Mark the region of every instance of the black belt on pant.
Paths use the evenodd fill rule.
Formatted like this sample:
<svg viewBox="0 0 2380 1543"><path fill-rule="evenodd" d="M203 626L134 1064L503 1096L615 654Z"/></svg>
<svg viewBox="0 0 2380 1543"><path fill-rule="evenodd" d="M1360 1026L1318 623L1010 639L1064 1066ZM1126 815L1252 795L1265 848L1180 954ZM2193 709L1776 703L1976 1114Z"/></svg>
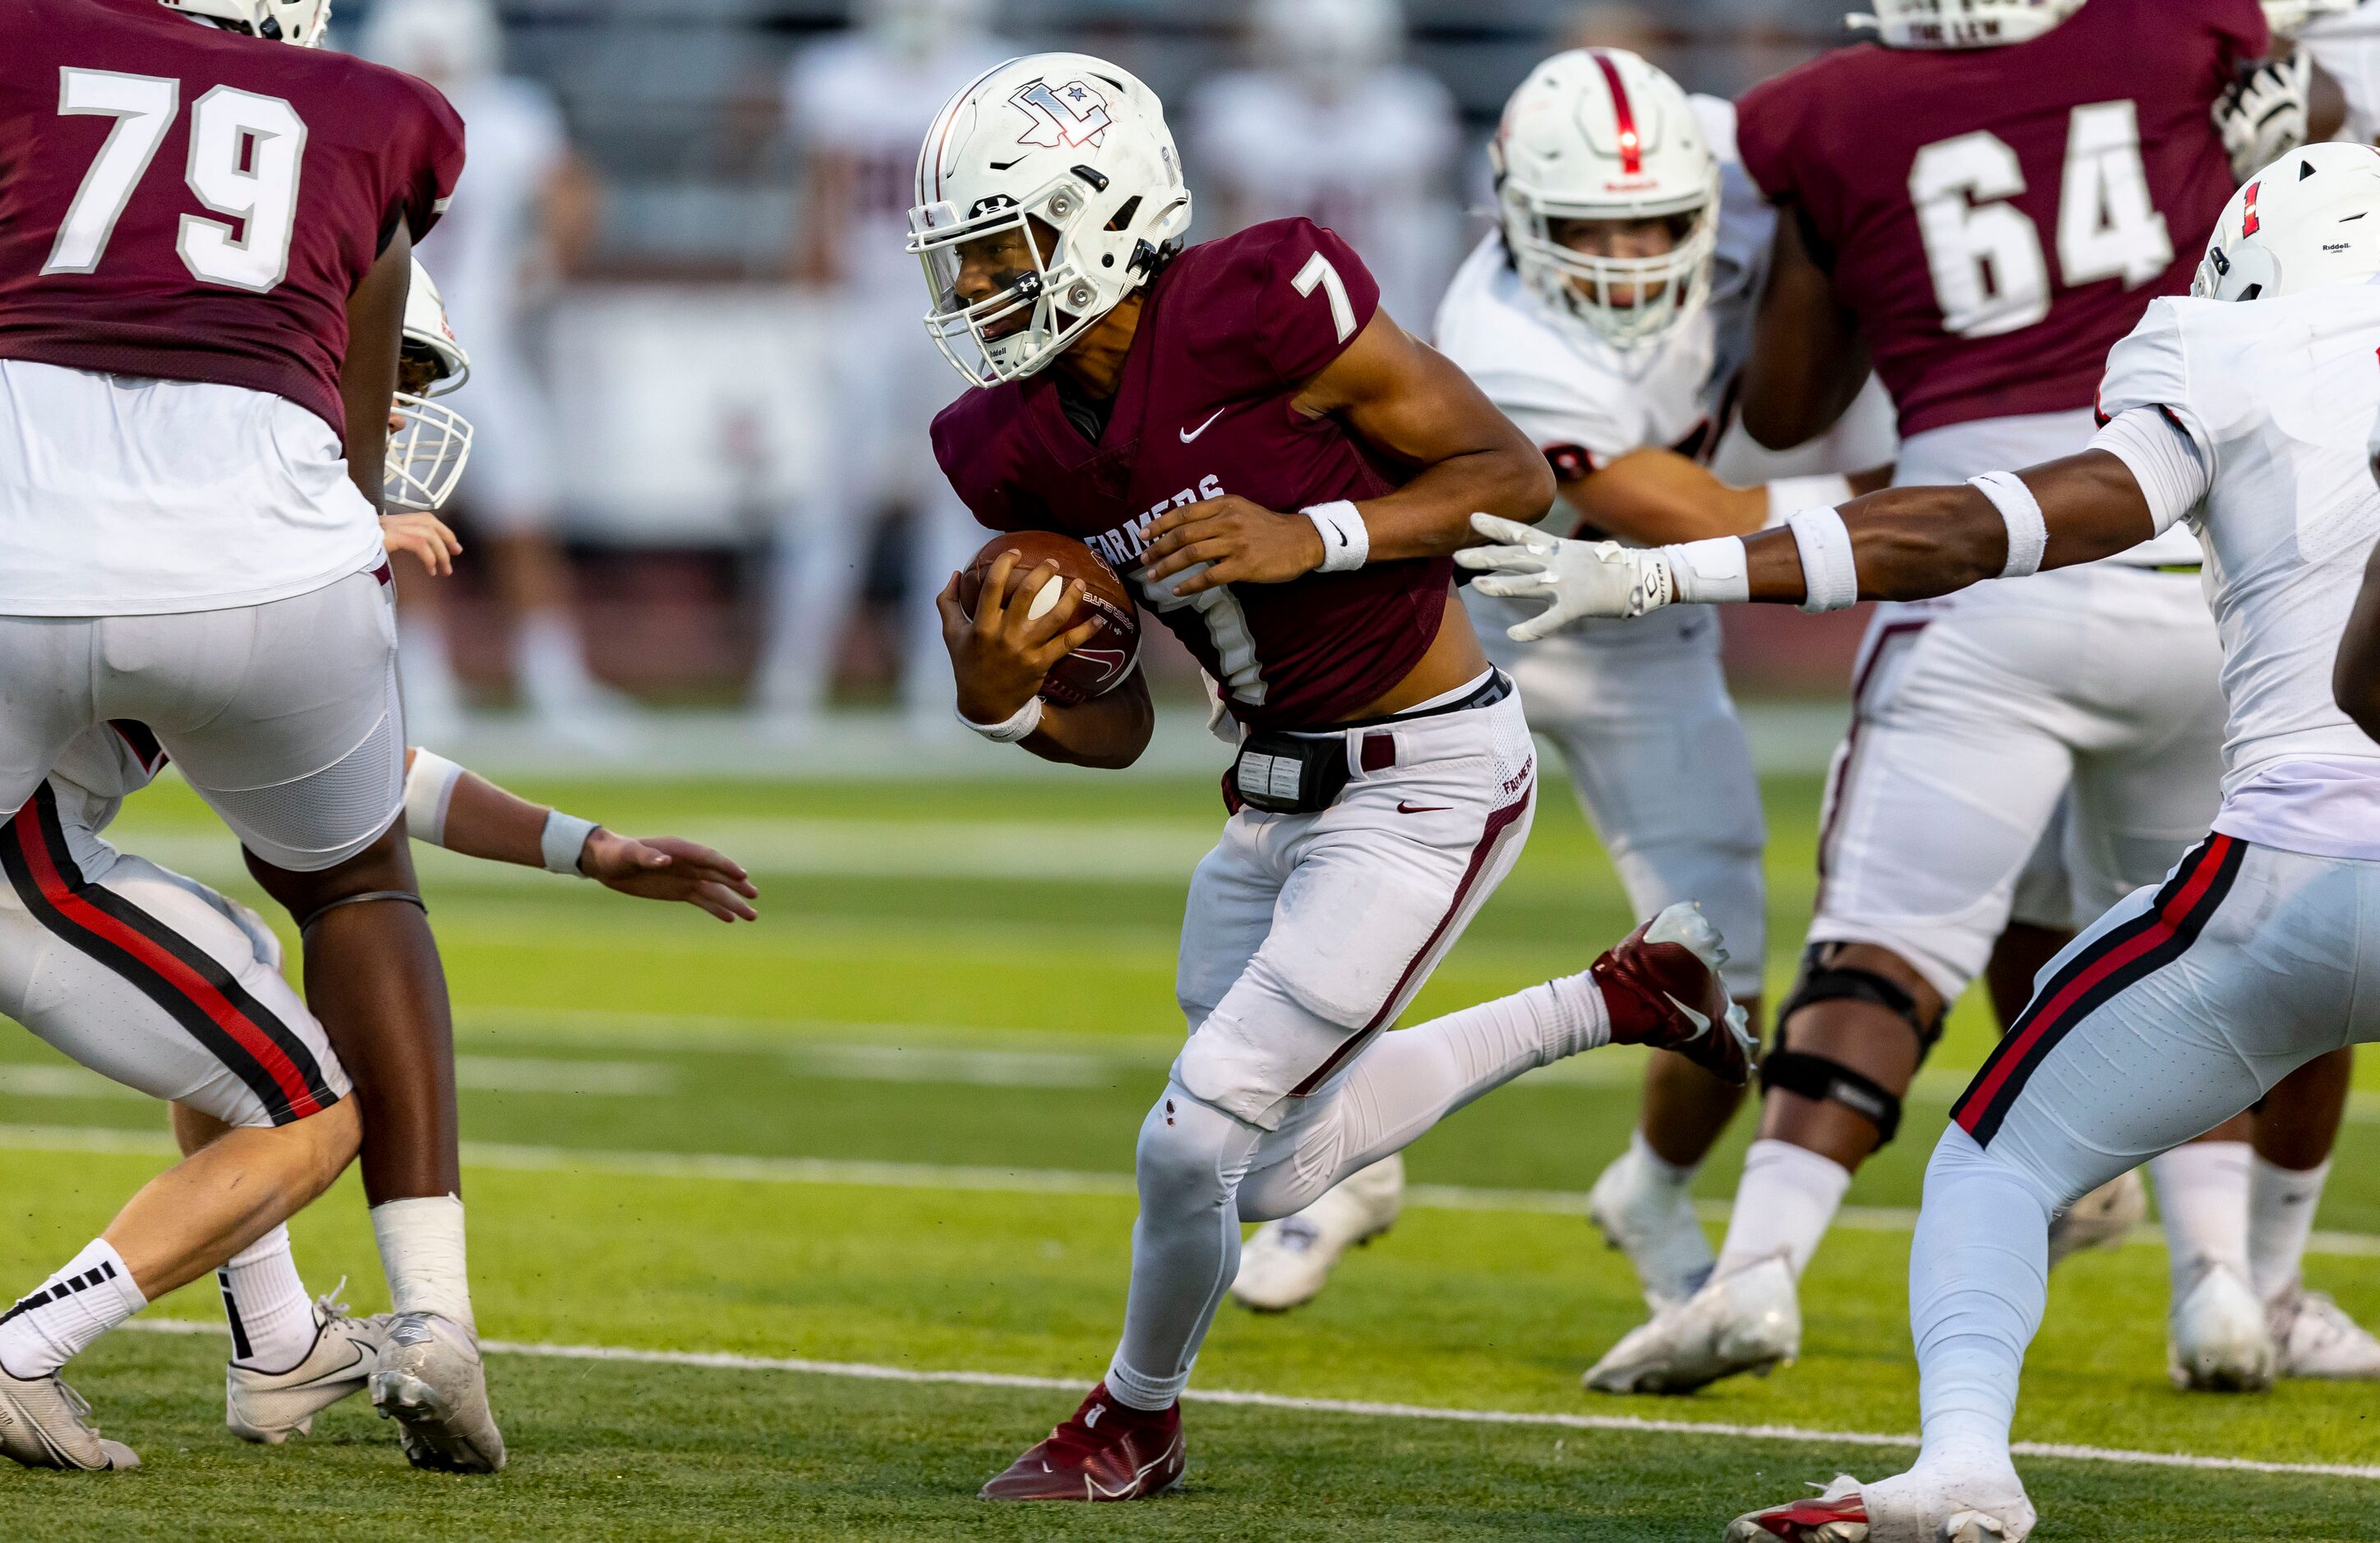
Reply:
<svg viewBox="0 0 2380 1543"><path fill-rule="evenodd" d="M1318 812L1333 805L1352 778L1344 736L1348 732L1394 728L1400 724L1493 705L1512 694L1512 683L1501 670L1492 669L1487 681L1458 700L1401 713L1346 723L1314 731L1266 730L1253 732L1245 739L1222 783L1224 803L1232 814L1249 807L1269 813L1299 814ZM1365 772L1383 770L1395 763L1394 735L1382 734L1366 740L1358 753Z"/></svg>

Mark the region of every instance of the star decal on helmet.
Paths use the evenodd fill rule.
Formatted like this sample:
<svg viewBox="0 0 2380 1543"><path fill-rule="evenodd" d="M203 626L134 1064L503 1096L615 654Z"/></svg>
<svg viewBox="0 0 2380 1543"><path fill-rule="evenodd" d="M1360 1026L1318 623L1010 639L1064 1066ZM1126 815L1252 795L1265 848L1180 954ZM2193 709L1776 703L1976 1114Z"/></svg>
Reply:
<svg viewBox="0 0 2380 1543"><path fill-rule="evenodd" d="M1097 146L1112 122L1105 95L1089 84L1077 79L1054 87L1045 80L1035 80L1012 94L1007 100L1025 113L1029 120L1026 129L1016 137L1018 144L1053 149Z"/></svg>

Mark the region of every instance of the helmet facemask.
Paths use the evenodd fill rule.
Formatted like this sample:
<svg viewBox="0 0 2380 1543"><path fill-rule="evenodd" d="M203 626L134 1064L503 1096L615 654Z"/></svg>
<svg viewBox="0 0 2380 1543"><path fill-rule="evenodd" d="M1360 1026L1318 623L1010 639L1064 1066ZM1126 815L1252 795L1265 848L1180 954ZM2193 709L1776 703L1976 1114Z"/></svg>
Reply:
<svg viewBox="0 0 2380 1543"><path fill-rule="evenodd" d="M435 513L452 495L467 466L473 435L471 424L452 407L431 399L458 388L468 376L468 361L455 373L448 358L408 336L400 358L399 388L392 399L391 431L383 466L383 505L390 510Z"/></svg>
<svg viewBox="0 0 2380 1543"><path fill-rule="evenodd" d="M1624 353L1662 339L1701 311L1707 300L1718 231L1718 181L1715 167L1703 197L1681 209L1619 213L1609 207L1564 208L1551 205L1508 179L1499 191L1504 237L1520 276L1548 305L1586 324L1607 345ZM1599 256L1576 249L1554 238L1557 223L1575 220L1605 223L1667 216L1684 223L1669 251L1645 257Z"/></svg>

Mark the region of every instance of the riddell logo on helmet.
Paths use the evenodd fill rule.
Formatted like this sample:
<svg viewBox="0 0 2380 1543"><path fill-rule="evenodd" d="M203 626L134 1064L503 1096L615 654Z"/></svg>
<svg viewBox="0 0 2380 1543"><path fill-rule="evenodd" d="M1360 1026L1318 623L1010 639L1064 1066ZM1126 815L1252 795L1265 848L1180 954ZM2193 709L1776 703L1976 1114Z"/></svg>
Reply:
<svg viewBox="0 0 2380 1543"><path fill-rule="evenodd" d="M1658 187L1658 179L1651 176L1638 176L1606 180L1603 189L1608 192L1628 192L1650 189Z"/></svg>
<svg viewBox="0 0 2380 1543"><path fill-rule="evenodd" d="M1035 80L1011 95L1009 100L1032 120L1026 131L1018 135L1017 143L1051 149L1096 147L1112 123L1105 97L1087 82L1074 79L1053 88L1048 81Z"/></svg>

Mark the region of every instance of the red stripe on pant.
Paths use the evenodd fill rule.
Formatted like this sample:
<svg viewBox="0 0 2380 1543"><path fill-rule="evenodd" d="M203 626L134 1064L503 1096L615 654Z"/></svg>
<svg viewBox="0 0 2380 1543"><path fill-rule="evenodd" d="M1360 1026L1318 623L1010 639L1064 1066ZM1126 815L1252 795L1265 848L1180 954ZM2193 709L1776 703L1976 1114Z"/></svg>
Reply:
<svg viewBox="0 0 2380 1543"><path fill-rule="evenodd" d="M2193 854L2190 867L2154 905L2150 924L2115 939L2106 952L2077 965L2051 995L2028 1009L1994 1055L1990 1066L1961 1100L1954 1116L1958 1124L1973 1136L2018 1068L2029 1060L2036 1047L2065 1027L2080 1002L2117 973L2173 942L2208 896L2238 839L2216 833Z"/></svg>
<svg viewBox="0 0 2380 1543"><path fill-rule="evenodd" d="M61 917L128 954L193 1003L263 1067L287 1100L294 1119L317 1113L324 1106L314 1097L304 1075L276 1042L209 982L152 940L82 899L64 878L40 823L36 801L29 799L14 818L15 832L29 870L42 895Z"/></svg>
<svg viewBox="0 0 2380 1543"><path fill-rule="evenodd" d="M1447 910L1408 964L1379 1010L1361 1029L1348 1039L1322 1065L1291 1090L1290 1097L1306 1097L1380 1031L1419 971L1458 916L1496 844L1532 805L1534 783L1520 800L1491 811Z"/></svg>

